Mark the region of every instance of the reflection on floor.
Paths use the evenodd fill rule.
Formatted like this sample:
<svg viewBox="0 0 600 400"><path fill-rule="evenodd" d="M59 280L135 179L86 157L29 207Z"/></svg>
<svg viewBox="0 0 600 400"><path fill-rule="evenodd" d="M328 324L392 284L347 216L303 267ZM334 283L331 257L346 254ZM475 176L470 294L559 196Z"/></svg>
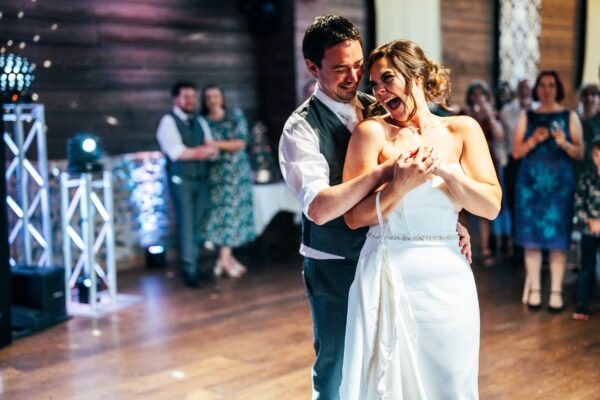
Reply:
<svg viewBox="0 0 600 400"><path fill-rule="evenodd" d="M176 267L155 271L140 269L120 276L119 292L143 296L143 301L118 313L98 319L74 318L60 325L19 341L0 351L0 398L5 399L130 399L307 399L310 392L310 366L313 359L311 324L301 278L301 259L290 247L277 255L271 244L241 255L251 267L249 273L241 280L225 279L214 280L203 289L188 289L182 285ZM480 394L482 399L594 399L600 389L598 374L600 359L600 307L595 307L590 322L571 321L569 310L553 316L544 310L534 314L520 303L523 276L522 267L513 266L505 260L500 261L490 269L474 265L481 306L482 329L480 367ZM573 279L571 274L565 288L565 302L572 305Z"/></svg>

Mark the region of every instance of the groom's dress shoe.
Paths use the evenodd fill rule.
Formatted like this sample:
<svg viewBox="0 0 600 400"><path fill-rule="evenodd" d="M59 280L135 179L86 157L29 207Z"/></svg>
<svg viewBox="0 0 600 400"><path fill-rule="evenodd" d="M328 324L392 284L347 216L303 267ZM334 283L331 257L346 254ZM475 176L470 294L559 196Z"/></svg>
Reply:
<svg viewBox="0 0 600 400"><path fill-rule="evenodd" d="M183 270L182 275L185 285L192 288L201 288L203 285L202 279L198 273L195 273L184 271Z"/></svg>

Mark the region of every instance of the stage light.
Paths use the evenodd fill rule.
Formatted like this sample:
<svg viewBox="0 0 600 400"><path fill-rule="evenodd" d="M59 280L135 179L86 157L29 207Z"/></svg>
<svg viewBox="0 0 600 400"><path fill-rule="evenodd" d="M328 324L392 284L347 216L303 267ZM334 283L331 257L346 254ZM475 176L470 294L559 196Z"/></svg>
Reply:
<svg viewBox="0 0 600 400"><path fill-rule="evenodd" d="M79 276L76 282L77 294L79 303L84 304L90 304L90 295L92 285L91 280L86 274L82 272ZM97 281L96 286L96 293L101 292L102 288L100 281ZM99 297L97 297L97 301L99 301Z"/></svg>
<svg viewBox="0 0 600 400"><path fill-rule="evenodd" d="M101 171L103 168L100 162L100 158L102 154L100 142L99 138L89 133L80 133L68 140L67 147L68 171L71 173L84 173Z"/></svg>
<svg viewBox="0 0 600 400"><path fill-rule="evenodd" d="M162 245L150 245L146 250L146 267L150 269L155 268L162 268L166 267L167 263L166 254L166 248Z"/></svg>
<svg viewBox="0 0 600 400"><path fill-rule="evenodd" d="M88 138L83 141L81 146L84 151L88 153L91 153L95 151L97 147L97 143L95 139L92 138Z"/></svg>
<svg viewBox="0 0 600 400"><path fill-rule="evenodd" d="M148 248L149 253L154 255L163 253L165 249L164 250L164 246L160 245L153 245Z"/></svg>
<svg viewBox="0 0 600 400"><path fill-rule="evenodd" d="M27 59L15 54L10 53L6 54L0 54L0 92L2 93L3 101L10 102L16 102L26 94L35 78L32 67Z"/></svg>

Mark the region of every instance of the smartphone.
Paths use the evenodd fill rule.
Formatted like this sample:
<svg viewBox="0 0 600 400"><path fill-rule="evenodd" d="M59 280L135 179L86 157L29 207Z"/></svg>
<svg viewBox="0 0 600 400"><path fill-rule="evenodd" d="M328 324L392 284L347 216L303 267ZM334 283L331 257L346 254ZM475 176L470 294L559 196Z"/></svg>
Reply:
<svg viewBox="0 0 600 400"><path fill-rule="evenodd" d="M563 130L564 126L563 122L555 120L550 124L550 132L552 133Z"/></svg>

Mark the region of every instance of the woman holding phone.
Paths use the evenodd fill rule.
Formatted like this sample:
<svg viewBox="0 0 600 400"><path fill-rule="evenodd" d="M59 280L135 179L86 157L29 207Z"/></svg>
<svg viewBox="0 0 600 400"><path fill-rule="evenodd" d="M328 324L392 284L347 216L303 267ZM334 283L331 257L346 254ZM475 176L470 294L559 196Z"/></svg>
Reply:
<svg viewBox="0 0 600 400"><path fill-rule="evenodd" d="M550 254L551 285L548 306L549 312L558 312L563 309L562 286L566 263L566 252L570 246L575 184L573 160L581 160L583 156L582 128L577 113L567 109L560 104L564 97L563 85L556 71L543 71L538 75L533 91L533 99L540 102L539 108L522 113L514 133L513 158L523 159L517 176L515 198L515 241L525 249L526 277L522 301L532 310L540 310L542 302L541 279L542 250L548 250Z"/></svg>

